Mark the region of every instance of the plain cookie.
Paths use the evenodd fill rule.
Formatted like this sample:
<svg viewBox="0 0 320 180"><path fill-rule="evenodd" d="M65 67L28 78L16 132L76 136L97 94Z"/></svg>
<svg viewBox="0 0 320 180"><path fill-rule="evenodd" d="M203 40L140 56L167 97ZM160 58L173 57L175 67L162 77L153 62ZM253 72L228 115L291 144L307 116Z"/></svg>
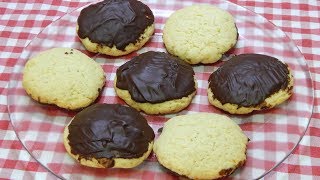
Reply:
<svg viewBox="0 0 320 180"><path fill-rule="evenodd" d="M85 47L88 50L95 53L99 52L100 53L113 56L119 56L128 54L141 48L150 38L154 32L154 15L148 6L137 0L104 0L104 1L91 5L83 9L78 17L77 26L77 33L82 43Z"/></svg>
<svg viewBox="0 0 320 180"><path fill-rule="evenodd" d="M227 117L222 115L207 113L200 113L196 114L193 114L177 116L172 118L165 123L162 131L158 139L155 140L153 149L160 164L172 171L182 176L185 176L191 179L215 179L222 178L229 175L238 168L244 165L246 158L246 151L248 139L237 124Z"/></svg>
<svg viewBox="0 0 320 180"><path fill-rule="evenodd" d="M30 95L36 101L47 104L53 104L63 108L73 110L82 108L89 105L95 101L104 85L105 81L104 71L100 65L90 58L76 49L68 48L55 48L44 51L27 61L23 73L23 78L22 83L23 87L29 96Z"/></svg>
<svg viewBox="0 0 320 180"><path fill-rule="evenodd" d="M152 150L154 137L154 133L152 129L148 124L145 118L141 115L135 109L117 104L95 104L78 113L64 129L64 145L69 155L78 161L81 165L97 168L132 168L139 165L148 157Z"/></svg>
<svg viewBox="0 0 320 180"><path fill-rule="evenodd" d="M226 11L210 5L194 5L179 10L173 13L166 22L163 31L163 40L166 48L169 53L182 59L191 64L203 63L204 64L213 63L219 60L223 54L233 47L236 43L238 35L236 26L232 15Z"/></svg>
<svg viewBox="0 0 320 180"><path fill-rule="evenodd" d="M260 54L242 54L233 57L212 73L209 79L208 95L208 99L211 104L232 114L246 114L255 110L270 109L286 101L292 94L293 85L294 81L293 76L287 64L283 63L276 58Z"/></svg>

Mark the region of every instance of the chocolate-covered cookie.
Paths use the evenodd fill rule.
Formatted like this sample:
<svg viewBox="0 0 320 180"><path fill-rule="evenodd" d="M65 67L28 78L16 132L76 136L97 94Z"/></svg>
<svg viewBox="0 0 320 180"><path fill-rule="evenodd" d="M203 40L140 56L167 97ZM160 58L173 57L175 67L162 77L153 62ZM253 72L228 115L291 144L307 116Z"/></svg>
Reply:
<svg viewBox="0 0 320 180"><path fill-rule="evenodd" d="M69 125L65 127L64 134L64 144L68 153L83 165L91 167L102 168L131 168L136 166L143 162L151 152L154 138L154 133L152 129L148 124L145 118L137 111L135 109L117 104L95 104L78 113L72 120Z"/></svg>
<svg viewBox="0 0 320 180"><path fill-rule="evenodd" d="M109 55L116 56L124 55L139 49L147 42L154 32L154 15L148 6L137 0L104 0L104 1L91 5L83 9L79 15L77 23L78 23L77 30L78 35L86 49L92 52L97 52Z"/></svg>
<svg viewBox="0 0 320 180"><path fill-rule="evenodd" d="M273 57L260 54L241 54L232 58L211 74L209 79L208 96L209 102L213 105L226 111L233 114L246 114L255 110L268 109L280 104L289 98L292 94L293 82L293 77L288 66L284 63Z"/></svg>
<svg viewBox="0 0 320 180"><path fill-rule="evenodd" d="M196 81L195 81L193 68L188 64L183 61L164 52L159 52L149 51L138 56L127 62L118 68L116 74L117 76L114 85L117 95L121 98L128 104L138 110L141 110L149 114L162 114L178 112L188 106L196 92Z"/></svg>

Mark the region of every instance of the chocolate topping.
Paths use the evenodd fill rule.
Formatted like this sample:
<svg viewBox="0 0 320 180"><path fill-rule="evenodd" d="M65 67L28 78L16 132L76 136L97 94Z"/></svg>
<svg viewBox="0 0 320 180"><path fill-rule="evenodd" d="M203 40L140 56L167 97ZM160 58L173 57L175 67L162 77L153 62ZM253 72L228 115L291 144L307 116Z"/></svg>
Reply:
<svg viewBox="0 0 320 180"><path fill-rule="evenodd" d="M289 71L287 65L281 62L277 59L269 56L258 54L244 54L235 56L223 64L219 69L212 73L209 79L209 87L215 96L212 98L217 98L222 104L229 103L245 107L255 106L261 104L268 97L281 89L286 89L289 82Z"/></svg>
<svg viewBox="0 0 320 180"><path fill-rule="evenodd" d="M146 102L153 103L158 103L170 100L186 97L196 91L194 79L194 72L192 67L188 64L181 60L166 53L150 51L140 55L125 63L117 69L117 80L116 87L124 90L128 90L133 100L142 103Z"/></svg>
<svg viewBox="0 0 320 180"><path fill-rule="evenodd" d="M74 118L68 128L69 132L68 138L72 153L80 155L81 158L89 159L94 158L98 159L105 158L111 159L112 158L138 158L148 151L149 143L153 141L155 136L153 130L148 124L146 120L139 112L132 108L115 104L95 104L78 113ZM114 164L109 162L108 164Z"/></svg>
<svg viewBox="0 0 320 180"><path fill-rule="evenodd" d="M104 0L104 1L91 5L87 7L82 10L78 19L78 23L79 27L78 32L79 37L83 39L87 37L93 42L98 44L105 45L111 48L115 45L119 50L124 50L126 46L132 43L136 43L139 39L140 35L144 33L145 29L149 26L153 24L154 20L154 16L152 12L148 6L139 1L135 0Z"/></svg>

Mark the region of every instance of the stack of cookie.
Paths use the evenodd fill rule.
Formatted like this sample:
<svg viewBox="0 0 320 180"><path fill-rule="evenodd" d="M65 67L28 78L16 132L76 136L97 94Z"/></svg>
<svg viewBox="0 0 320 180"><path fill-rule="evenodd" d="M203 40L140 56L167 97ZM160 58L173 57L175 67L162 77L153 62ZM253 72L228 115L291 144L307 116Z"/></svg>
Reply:
<svg viewBox="0 0 320 180"><path fill-rule="evenodd" d="M210 113L204 113L176 116L166 122L158 139L154 142L155 134L144 117L138 111L153 115L175 113L185 109L192 102L197 90L197 82L192 64L210 64L220 60L223 55L236 45L238 37L237 28L231 13L210 5L194 5L174 12L166 22L163 31L163 41L168 53L151 51L140 54L122 65L117 69L114 87L116 94L127 103L130 107L117 104L93 104L104 86L105 80L104 71L100 65L79 51L71 48L56 48L42 52L28 61L23 72L23 87L33 99L42 103L51 104L70 110L81 110L64 129L64 144L68 153L82 165L98 168L132 168L142 163L149 155L153 149L161 165L179 175L194 179L217 179L227 176L245 164L248 139L239 126L226 116ZM247 114L255 110L268 109L282 103L291 96L293 85L293 76L288 66L275 58L259 54L244 54L235 56L210 75L208 90L208 101L214 106L232 114ZM148 6L137 0L105 0L82 9L78 18L76 32L87 51L114 56L125 55L140 49L154 34L154 15Z"/></svg>

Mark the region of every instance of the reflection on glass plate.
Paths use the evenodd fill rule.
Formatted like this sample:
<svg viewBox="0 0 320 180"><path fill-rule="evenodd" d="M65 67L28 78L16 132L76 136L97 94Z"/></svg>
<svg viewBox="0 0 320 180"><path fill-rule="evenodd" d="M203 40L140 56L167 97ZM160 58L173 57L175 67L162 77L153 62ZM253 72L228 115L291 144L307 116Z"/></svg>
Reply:
<svg viewBox="0 0 320 180"><path fill-rule="evenodd" d="M95 169L81 166L66 153L63 143L63 130L65 126L76 113L48 105L40 104L32 100L24 91L21 84L23 67L28 59L41 51L54 47L71 47L81 50L101 64L106 74L106 85L97 103L125 103L115 95L113 88L113 80L115 76L116 69L125 62L136 55L150 50L165 51L162 41L162 29L166 19L175 10L194 3L190 1L165 1L165 5L163 1L150 0L146 2L154 13L156 21L156 31L152 39L139 51L126 56L116 58L102 55L98 55L86 52L77 37L75 28L78 16L82 7L62 17L45 28L24 50L14 69L8 96L8 108L14 129L22 143L31 155L41 164L58 177L68 179L84 178L95 179L109 177L121 178L128 177L154 179L175 178L172 174L167 172L158 164L153 154L142 165L133 169ZM293 71L295 81L293 95L287 102L271 110L241 116L233 115L228 115L239 124L250 140L247 152L247 161L244 167L231 175L235 179L255 179L263 176L282 162L292 151L302 138L308 126L312 112L313 104L313 89L309 71L303 56L291 40L279 29L262 17L244 8L231 3L218 0L212 0L212 4L228 11L234 16L239 33L239 37L236 47L227 54L254 53L260 53L273 56L287 63ZM221 114L225 113L209 105L206 92L209 75L224 62L221 61L212 65L194 66L198 83L198 91L191 105L187 109L177 114L185 114L199 112L213 112ZM151 116L145 115L155 132L161 127L165 121L176 114L162 116Z"/></svg>

